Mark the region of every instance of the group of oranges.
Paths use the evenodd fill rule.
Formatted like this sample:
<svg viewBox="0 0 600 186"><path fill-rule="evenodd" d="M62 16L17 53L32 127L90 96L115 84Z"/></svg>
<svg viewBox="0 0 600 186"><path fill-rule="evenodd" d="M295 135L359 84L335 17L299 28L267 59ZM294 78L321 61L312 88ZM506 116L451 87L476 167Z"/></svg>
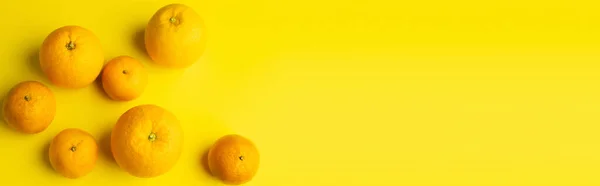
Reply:
<svg viewBox="0 0 600 186"><path fill-rule="evenodd" d="M52 84L62 88L78 89L90 85L100 76L104 90L111 99L118 101L129 101L141 96L148 82L147 74L141 62L129 56L119 56L104 64L104 55L99 40L90 30L77 26L65 26L55 30L48 35L41 46L39 58L41 68ZM112 130L110 144L113 157L119 166L133 176L142 177L156 177L169 171L177 162L183 150L183 130L179 121L174 114L157 105L147 104L131 108L121 115ZM206 41L203 20L190 7L180 4L170 4L159 9L150 20L145 31L145 48L153 62L164 67L185 68L198 61L204 50ZM28 134L35 134L44 131L52 122L56 113L56 101L52 91L45 85L37 81L24 81L14 86L9 92L3 104L3 117L7 124L16 130ZM237 134L231 134L222 137L215 142L208 152L208 165L211 173L227 184L241 184L250 181L258 171L259 159L258 150L250 140ZM62 175L69 178L79 178L92 171L97 160L98 146L94 137L84 130L73 128L59 132L51 142L49 150L49 160L53 168Z"/></svg>

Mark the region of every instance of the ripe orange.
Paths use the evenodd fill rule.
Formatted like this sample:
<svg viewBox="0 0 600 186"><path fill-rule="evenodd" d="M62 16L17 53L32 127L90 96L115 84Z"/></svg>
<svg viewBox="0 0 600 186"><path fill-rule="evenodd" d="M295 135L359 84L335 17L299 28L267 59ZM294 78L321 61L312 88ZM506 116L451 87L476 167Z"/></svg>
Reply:
<svg viewBox="0 0 600 186"><path fill-rule="evenodd" d="M41 132L49 126L55 117L56 107L56 101L54 95L50 89L42 83L35 81L24 81L14 86L9 92L3 104L3 116L8 125L21 132L32 134Z"/></svg>
<svg viewBox="0 0 600 186"><path fill-rule="evenodd" d="M111 138L111 147L113 155L118 165L132 175L139 177L155 177L163 174L167 172L175 165L179 158L182 150L183 140L183 131L177 118L170 112L158 106L152 105L142 105L131 108L120 117L112 131Z"/></svg>
<svg viewBox="0 0 600 186"><path fill-rule="evenodd" d="M209 168L213 175L217 177L227 184L237 185L245 183L252 180L258 170L260 159L258 151L254 144L248 139L239 135L231 134L233 135L227 135L222 137L216 141L209 151L208 158L208 162Z"/></svg>
<svg viewBox="0 0 600 186"><path fill-rule="evenodd" d="M73 129L66 129L57 134L52 141L49 148L49 159L53 168L62 175L68 178L78 178L84 176L93 170L98 156L98 146L93 136L83 130L71 128Z"/></svg>
<svg viewBox="0 0 600 186"><path fill-rule="evenodd" d="M143 92L147 84L147 73L144 67L140 62L133 58L128 56L119 56L108 62L102 73L102 84L105 91L113 100L124 101L132 100L140 96Z"/></svg>
<svg viewBox="0 0 600 186"><path fill-rule="evenodd" d="M204 51L206 39L204 25L203 21L199 15L190 7L180 4L170 4L159 9L150 20L145 30L145 46L149 55L156 64L162 65L167 67L184 68L189 66L198 61Z"/></svg>
<svg viewBox="0 0 600 186"><path fill-rule="evenodd" d="M77 26L64 26L52 32L47 36L42 45L40 50L39 57L41 68L44 73L50 80L54 84L61 87L70 88L81 88L90 84L96 79L100 72L104 63L104 56L99 39L90 31L84 28Z"/></svg>

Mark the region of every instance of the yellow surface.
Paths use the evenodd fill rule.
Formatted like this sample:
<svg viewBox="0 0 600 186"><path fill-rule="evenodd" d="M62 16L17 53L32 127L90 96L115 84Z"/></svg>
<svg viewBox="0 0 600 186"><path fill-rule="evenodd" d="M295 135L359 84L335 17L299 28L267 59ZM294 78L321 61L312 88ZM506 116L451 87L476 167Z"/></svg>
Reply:
<svg viewBox="0 0 600 186"><path fill-rule="evenodd" d="M180 185L220 185L203 169L201 156L217 138L228 133L239 133L255 141L262 154L261 166L255 179L247 185L299 185L586 185L600 185L600 49L600 3L591 0L557 1L478 0L372 1L316 0L294 1L268 0L241 1L199 0L177 1L190 5L205 18L210 36L206 55L196 64L185 70L171 70L153 66L142 48L143 28L154 12L170 2L157 0L141 1L112 0L108 1L4 1L0 2L2 22L0 33L0 93L4 93L21 80L37 80L47 83L38 66L37 52L45 36L58 27L71 24L83 26L95 32L102 42L107 60L119 55L130 55L143 61L150 71L148 90L140 99L125 103L110 101L97 85L77 90L61 89L51 85L57 96L58 106L56 119L45 132L35 135L22 135L0 124L1 185L164 185L171 182ZM185 151L176 167L163 176L152 179L135 178L118 168L107 149L110 129L120 114L133 106L148 103L160 105L174 112L181 121L185 131ZM88 131L96 137L102 149L97 166L91 174L79 180L64 179L51 169L46 156L48 144L54 135L67 127L77 127Z"/></svg>

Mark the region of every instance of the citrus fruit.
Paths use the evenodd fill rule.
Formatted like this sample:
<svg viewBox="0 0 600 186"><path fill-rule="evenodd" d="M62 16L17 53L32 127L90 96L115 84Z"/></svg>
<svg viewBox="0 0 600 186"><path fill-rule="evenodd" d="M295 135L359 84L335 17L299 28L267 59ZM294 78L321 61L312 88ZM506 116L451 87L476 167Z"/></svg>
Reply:
<svg viewBox="0 0 600 186"><path fill-rule="evenodd" d="M233 134L222 137L216 141L209 151L208 156L208 162L209 168L212 174L227 184L237 185L245 183L252 180L258 169L260 160L258 151L255 145L248 139L242 136Z"/></svg>
<svg viewBox="0 0 600 186"><path fill-rule="evenodd" d="M66 88L81 88L90 84L96 79L100 72L104 63L104 57L100 41L92 32L84 28L77 26L65 26L55 30L49 34L43 42L39 53L39 57L41 68L44 73L50 80L55 85Z"/></svg>
<svg viewBox="0 0 600 186"><path fill-rule="evenodd" d="M145 178L158 176L167 172L175 165L179 158L182 150L183 140L183 134L182 129L178 120L172 113L156 105L141 105L132 108L125 112L118 120L112 131L111 138L111 147L114 158L119 166L133 176Z"/></svg>
<svg viewBox="0 0 600 186"><path fill-rule="evenodd" d="M8 125L20 132L32 134L41 132L49 126L55 117L56 109L56 101L53 92L48 87L41 83L36 81L24 81L14 86L9 92L3 103L3 116Z"/></svg>
<svg viewBox="0 0 600 186"><path fill-rule="evenodd" d="M103 89L104 89L108 96L114 100L123 101L127 101L132 100L140 96L143 92L147 84L147 73L144 67L140 62L133 58L128 56L119 56L108 62L104 68L101 76Z"/></svg>
<svg viewBox="0 0 600 186"><path fill-rule="evenodd" d="M204 24L200 16L191 8L182 4L170 4L159 9L151 18L145 30L145 45L147 53L156 64L162 65L167 67L184 68L189 66L198 61L204 51L206 42Z"/></svg>
<svg viewBox="0 0 600 186"><path fill-rule="evenodd" d="M84 176L93 170L98 156L98 146L93 136L80 129L69 128L71 129L66 129L57 134L52 141L49 148L49 159L53 168L62 175L68 178L78 178Z"/></svg>

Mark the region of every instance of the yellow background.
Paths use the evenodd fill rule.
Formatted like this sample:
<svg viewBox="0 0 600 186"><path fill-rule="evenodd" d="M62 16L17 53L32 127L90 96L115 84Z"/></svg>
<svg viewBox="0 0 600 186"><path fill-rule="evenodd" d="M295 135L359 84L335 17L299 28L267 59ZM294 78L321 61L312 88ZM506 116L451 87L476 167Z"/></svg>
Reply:
<svg viewBox="0 0 600 186"><path fill-rule="evenodd" d="M271 0L200 0L176 1L191 6L205 19L209 35L208 50L199 62L185 70L171 70L152 65L143 48L143 29L154 12L170 2L161 0L135 1L116 0L102 1L65 0L1 1L0 58L0 93L4 94L16 83L26 80L37 80L48 84L48 79L42 76L37 59L38 50L44 38L53 30L64 25L79 25L90 29L101 39L107 60L120 55L130 55L144 62L150 72L148 89L141 98L130 102L110 101L96 84L76 91L50 86L57 96L58 105L56 119L47 130L37 135L23 135L2 124L0 128L0 174L2 185L164 185L171 182L180 185L220 185L203 169L202 156L217 138L228 133L238 133L252 139L261 151L261 167L255 179L246 185L267 186L354 185L600 185L600 20L598 1L518 0L453 0L396 1L370 0L315 0L293 1ZM152 179L136 178L119 169L108 151L110 131L120 114L133 106L149 102L172 110L182 122L185 133L185 150L178 164L168 174ZM88 176L75 180L63 178L52 170L47 159L47 147L53 136L67 127L82 128L94 135L102 148L96 168Z"/></svg>

